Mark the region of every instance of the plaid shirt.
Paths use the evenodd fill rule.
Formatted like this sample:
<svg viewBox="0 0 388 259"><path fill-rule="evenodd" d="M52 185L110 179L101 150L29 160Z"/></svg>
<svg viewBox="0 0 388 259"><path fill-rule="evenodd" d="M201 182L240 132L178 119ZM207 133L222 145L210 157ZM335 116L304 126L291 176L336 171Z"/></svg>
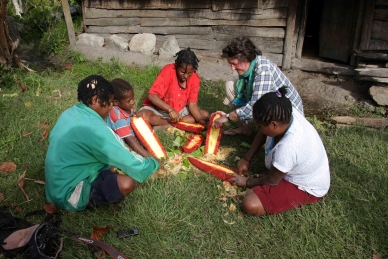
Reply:
<svg viewBox="0 0 388 259"><path fill-rule="evenodd" d="M244 106L235 110L240 119L243 123L247 123L253 119L252 111L254 103L263 95L269 92L274 92L283 86L288 86L288 91L286 95L289 99L294 107L304 114L303 109L302 102L301 98L296 90L292 84L287 78L275 64L269 60L261 56L257 56L256 61L255 74L255 79L253 85L253 91L251 100Z"/></svg>

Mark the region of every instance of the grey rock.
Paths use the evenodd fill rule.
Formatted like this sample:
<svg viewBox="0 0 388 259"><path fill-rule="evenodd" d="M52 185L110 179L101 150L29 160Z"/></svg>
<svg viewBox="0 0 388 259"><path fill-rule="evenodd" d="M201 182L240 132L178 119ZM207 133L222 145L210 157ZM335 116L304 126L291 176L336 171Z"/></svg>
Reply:
<svg viewBox="0 0 388 259"><path fill-rule="evenodd" d="M144 33L140 34L137 34L132 37L129 43L129 46L130 52L140 53L147 56L151 56L155 50L156 41L156 37L154 34L148 33Z"/></svg>
<svg viewBox="0 0 388 259"><path fill-rule="evenodd" d="M379 106L380 105L388 105L388 89L387 87L379 86L373 86L369 89L369 93Z"/></svg>
<svg viewBox="0 0 388 259"><path fill-rule="evenodd" d="M116 48L120 51L128 51L128 40L119 36L115 35L111 35L109 39L109 46Z"/></svg>
<svg viewBox="0 0 388 259"><path fill-rule="evenodd" d="M78 37L78 41L76 42L76 46L82 46L99 47L103 47L104 43L104 38L93 34L82 33L84 34L79 35Z"/></svg>

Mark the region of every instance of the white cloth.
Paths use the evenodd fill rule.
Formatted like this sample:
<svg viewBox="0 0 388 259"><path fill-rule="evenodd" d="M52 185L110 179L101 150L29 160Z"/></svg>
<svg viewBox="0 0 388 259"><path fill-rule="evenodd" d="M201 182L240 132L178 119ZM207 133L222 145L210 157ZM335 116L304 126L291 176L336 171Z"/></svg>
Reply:
<svg viewBox="0 0 388 259"><path fill-rule="evenodd" d="M268 170L272 165L279 170L287 174L284 179L295 185L300 189L305 191L317 197L322 197L328 192L330 185L330 174L328 158L324 147L319 135L315 129L298 110L293 109L293 119L292 123L280 141L271 150L270 148L273 138L268 136L265 147L266 151L265 163Z"/></svg>

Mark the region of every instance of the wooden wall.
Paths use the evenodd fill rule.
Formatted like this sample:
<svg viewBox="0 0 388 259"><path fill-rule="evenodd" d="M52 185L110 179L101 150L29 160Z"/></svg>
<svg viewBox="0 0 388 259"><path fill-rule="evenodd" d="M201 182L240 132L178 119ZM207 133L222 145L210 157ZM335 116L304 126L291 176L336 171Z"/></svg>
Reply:
<svg viewBox="0 0 388 259"><path fill-rule="evenodd" d="M161 0L83 0L83 10L84 24L86 32L100 35L107 39L111 34L116 34L129 40L134 35L138 33L154 33L157 39L156 50L157 52L169 35L174 35L179 43L180 48L191 47L199 56L220 57L222 49L232 37L240 35L249 36L260 49L264 55L279 65L282 64L285 42L289 0L249 0L245 1L227 0L177 0L173 1Z"/></svg>
<svg viewBox="0 0 388 259"><path fill-rule="evenodd" d="M376 0L374 12L373 16L373 20L371 32L371 37L368 50L388 50L388 0Z"/></svg>

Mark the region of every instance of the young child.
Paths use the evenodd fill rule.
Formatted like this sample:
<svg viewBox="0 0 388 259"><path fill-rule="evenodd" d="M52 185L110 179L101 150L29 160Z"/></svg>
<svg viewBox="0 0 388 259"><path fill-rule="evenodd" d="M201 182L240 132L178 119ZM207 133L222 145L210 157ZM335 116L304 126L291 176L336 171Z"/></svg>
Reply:
<svg viewBox="0 0 388 259"><path fill-rule="evenodd" d="M138 142L131 127L130 122L132 116L136 115L134 108L135 101L134 92L132 86L126 81L122 79L117 78L111 81L114 91L114 99L113 103L114 105L110 111L106 121L109 126L113 129L115 133L127 143L129 147L133 149L136 152L144 157L149 157L152 155L142 147Z"/></svg>
<svg viewBox="0 0 388 259"><path fill-rule="evenodd" d="M278 91L265 94L253 105L253 117L260 131L267 136L265 148L265 165L269 169L268 173L261 174L256 178L249 178L236 174L233 179L238 186L250 188L242 202L242 207L245 212L257 216L268 214L279 213L306 204L317 202L328 192L330 185L330 175L328 159L324 146L316 130L297 109L293 109L290 100L285 96L287 92L286 88L282 87ZM239 172L243 174L246 169L238 165Z"/></svg>
<svg viewBox="0 0 388 259"><path fill-rule="evenodd" d="M167 125L171 122L177 122L182 121L192 123L197 122L204 125L210 116L208 112L199 108L198 103L198 94L200 87L200 79L196 72L199 62L194 52L189 49L179 51L176 55L177 57L174 64L169 64L163 67L156 79L149 90L147 98L139 111L139 115L144 117L152 126L161 125Z"/></svg>
<svg viewBox="0 0 388 259"><path fill-rule="evenodd" d="M83 210L88 204L94 206L106 202L116 202L121 200L135 189L136 181L143 182L159 168L159 162L153 158L146 158L128 150L122 140L110 129L104 120L113 104L114 92L112 84L100 75L91 75L82 80L78 86L78 97L79 103L66 110L61 114L50 135L50 142L46 156L45 165L45 173L46 183L45 187L47 200L57 206L73 211ZM119 168L127 175L117 175L110 170L111 166Z"/></svg>

